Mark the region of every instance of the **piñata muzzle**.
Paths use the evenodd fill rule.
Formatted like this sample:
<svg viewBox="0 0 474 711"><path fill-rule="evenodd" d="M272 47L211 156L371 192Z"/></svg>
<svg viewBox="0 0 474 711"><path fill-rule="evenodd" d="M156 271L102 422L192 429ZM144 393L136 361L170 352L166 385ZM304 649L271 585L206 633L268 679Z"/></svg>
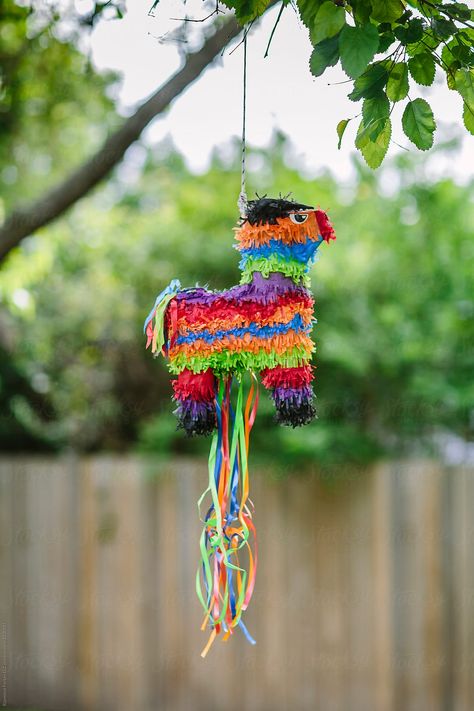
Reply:
<svg viewBox="0 0 474 711"><path fill-rule="evenodd" d="M208 487L199 501L200 510L204 511L202 536L200 541L201 561L197 574L196 590L204 611L203 629L210 626L211 632L203 657L220 632L226 640L238 626L250 642L254 643L241 618L253 594L257 564L257 545L249 491L248 458L250 434L256 415L258 403L257 373L274 402L277 423L294 427L307 424L315 417L311 359L314 348L311 332L314 321L314 302L309 291L309 270L323 241L328 242L336 236L324 211L286 199L259 198L248 203L247 213L236 230L237 249L240 253L241 283L225 291L213 291L199 287L182 289L178 280L174 280L158 297L145 323L147 345L156 356L161 352L167 357L170 372L177 376L173 383L178 424L189 436L212 434ZM250 388L244 393L244 376L250 372ZM232 405L232 388L237 391Z"/></svg>

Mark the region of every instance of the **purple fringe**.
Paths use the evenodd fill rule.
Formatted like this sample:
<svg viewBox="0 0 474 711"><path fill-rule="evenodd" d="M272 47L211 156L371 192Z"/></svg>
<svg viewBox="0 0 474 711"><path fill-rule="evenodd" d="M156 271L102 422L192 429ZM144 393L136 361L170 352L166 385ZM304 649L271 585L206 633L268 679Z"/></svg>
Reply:
<svg viewBox="0 0 474 711"><path fill-rule="evenodd" d="M251 283L236 286L228 290L222 291L211 291L201 287L197 287L179 292L176 297L178 301L184 301L202 304L210 305L219 298L225 298L234 301L242 302L247 301L258 302L267 304L275 300L283 294L290 291L299 292L305 295L309 293L304 287L296 285L291 278L284 275L278 272L273 273L267 278L263 277L259 272L255 272Z"/></svg>
<svg viewBox="0 0 474 711"><path fill-rule="evenodd" d="M313 397L313 391L311 386L306 386L298 389L279 387L275 388L272 393L273 398L277 407L282 404L291 402L291 404L299 407L302 404L312 401Z"/></svg>
<svg viewBox="0 0 474 711"><path fill-rule="evenodd" d="M184 429L188 436L201 435L207 435L212 433L216 427L216 418L214 401L197 401L191 398L187 398L183 400L176 399L178 405L174 413L178 420L178 428Z"/></svg>
<svg viewBox="0 0 474 711"><path fill-rule="evenodd" d="M186 416L194 420L201 419L207 416L208 412L214 411L214 402L197 401L187 397L185 400L177 400L176 414L180 416Z"/></svg>
<svg viewBox="0 0 474 711"><path fill-rule="evenodd" d="M311 422L316 416L316 411L313 404L313 391L311 386L305 386L298 389L278 387L273 390L272 395L275 403L276 415L276 421L280 424L287 426L295 427L305 425Z"/></svg>

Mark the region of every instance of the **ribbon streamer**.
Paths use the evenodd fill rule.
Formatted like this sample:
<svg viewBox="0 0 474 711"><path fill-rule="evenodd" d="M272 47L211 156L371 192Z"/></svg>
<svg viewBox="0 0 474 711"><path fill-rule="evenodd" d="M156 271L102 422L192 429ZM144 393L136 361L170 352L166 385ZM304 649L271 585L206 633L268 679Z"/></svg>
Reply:
<svg viewBox="0 0 474 711"><path fill-rule="evenodd" d="M244 389L243 378L238 383L235 411L231 404L232 376L221 377L216 398L217 430L213 437L209 459L209 484L198 503L199 511L206 496L210 494L211 502L206 514L200 541L201 562L196 575L196 588L198 597L205 613L202 629L211 626L211 634L201 656L205 657L217 635L223 632L223 641L227 640L238 625L251 644L256 644L241 618L250 601L254 589L258 558L256 533L252 518L251 504L249 500L249 483L248 460L250 433L255 421L258 405L258 384L255 374L251 372L251 385L244 406Z"/></svg>

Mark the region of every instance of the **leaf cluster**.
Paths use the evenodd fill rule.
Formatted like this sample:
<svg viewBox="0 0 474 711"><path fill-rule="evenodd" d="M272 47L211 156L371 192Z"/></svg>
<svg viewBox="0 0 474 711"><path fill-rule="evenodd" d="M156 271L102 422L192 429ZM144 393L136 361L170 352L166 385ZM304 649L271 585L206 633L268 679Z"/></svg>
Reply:
<svg viewBox="0 0 474 711"><path fill-rule="evenodd" d="M430 86L434 81L437 71L444 73L448 87L461 95L464 107L463 116L466 129L473 134L474 122L473 84L474 80L474 14L465 3L451 3L416 1L408 3L401 0L354 0L340 3L329 0L316 1L308 12L307 2L298 3L301 16L308 28L314 47L310 62L310 69L314 76L320 76L330 67L340 62L343 69L353 83L348 99L355 102L362 101L362 114L356 138L356 145L371 168L378 168L383 161L391 141L393 108L397 102L405 101L402 119L402 128L408 139L420 150L428 150L433 144L436 122L430 105L424 98L412 97L413 85ZM338 123L337 132L340 146L344 132L352 119L348 118ZM328 22L328 15L335 21Z"/></svg>
<svg viewBox="0 0 474 711"><path fill-rule="evenodd" d="M355 143L370 167L379 168L387 152L392 134L392 113L395 103L405 101L401 127L408 139L420 150L428 150L433 144L436 121L428 101L410 94L416 86L428 87L434 82L437 71L444 75L448 88L460 94L463 104L463 118L466 129L474 135L474 13L465 2L443 2L439 0L295 0L298 11L309 32L313 50L310 60L310 72L316 77L323 75L327 69L340 63L352 84L349 99L355 102L363 101L361 118ZM269 0L224 0L223 4L234 9L241 23L250 23L270 5ZM337 130L340 148L344 133L352 118L347 118L338 123ZM289 3L283 0L282 7Z"/></svg>

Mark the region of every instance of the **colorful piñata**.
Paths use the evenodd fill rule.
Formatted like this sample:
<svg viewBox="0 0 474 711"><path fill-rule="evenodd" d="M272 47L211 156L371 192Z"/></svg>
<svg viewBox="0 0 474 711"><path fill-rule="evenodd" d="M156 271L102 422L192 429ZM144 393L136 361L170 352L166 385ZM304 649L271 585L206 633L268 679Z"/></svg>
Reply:
<svg viewBox="0 0 474 711"><path fill-rule="evenodd" d="M218 292L199 287L183 289L176 279L158 296L145 324L147 343L155 354L162 352L169 360L169 371L177 376L173 383L178 423L189 435L206 435L214 432L209 462L209 485L200 502L210 493L211 503L205 516L201 544L202 562L197 574L197 591L205 612L203 627L211 625L211 634L203 656L221 630L226 640L238 625L252 643L241 617L253 593L257 560L255 534L248 498L248 452L250 431L255 419L258 401L256 373L260 374L263 385L269 390L275 405L277 422L295 427L309 423L314 416L311 357L314 347L310 334L314 320L309 271L321 243L336 238L331 224L323 211L285 199L260 198L249 202L247 212L236 231L237 249L240 253L241 284L226 291ZM243 374L250 371L252 383L244 405ZM238 382L236 407L231 406L232 381Z"/></svg>

